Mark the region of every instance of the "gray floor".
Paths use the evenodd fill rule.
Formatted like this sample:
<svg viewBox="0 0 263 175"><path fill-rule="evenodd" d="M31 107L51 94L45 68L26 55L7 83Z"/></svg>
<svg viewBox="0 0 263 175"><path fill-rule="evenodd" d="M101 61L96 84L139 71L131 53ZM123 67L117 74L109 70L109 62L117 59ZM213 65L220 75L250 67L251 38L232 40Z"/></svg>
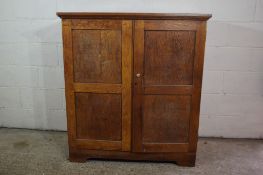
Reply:
<svg viewBox="0 0 263 175"><path fill-rule="evenodd" d="M120 174L123 175L127 174L134 175L146 174L153 175L157 174L168 175L173 175L177 174L184 175L196 174L201 175L227 175L231 174L236 175L263 175L263 140L229 139L200 139L198 146L197 162L196 167L191 168L179 167L171 163L154 163L107 161L97 161L93 160L85 163L70 163L67 159L67 138L65 132L40 131L19 129L12 129L0 128L0 175L7 175L5 174L15 175L19 174L28 175L34 174L36 175L67 174L72 175L83 174L116 175Z"/></svg>

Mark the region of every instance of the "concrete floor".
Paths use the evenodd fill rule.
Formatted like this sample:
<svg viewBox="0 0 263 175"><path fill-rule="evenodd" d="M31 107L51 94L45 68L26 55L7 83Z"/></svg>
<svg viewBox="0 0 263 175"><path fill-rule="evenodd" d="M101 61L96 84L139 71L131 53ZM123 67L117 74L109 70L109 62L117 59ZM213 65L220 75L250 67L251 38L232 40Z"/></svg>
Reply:
<svg viewBox="0 0 263 175"><path fill-rule="evenodd" d="M93 175L97 174L102 175L120 175L137 175L144 174L155 175L159 174L166 175L188 175L192 174L205 175L263 175L263 140L228 139L212 139L204 138L199 140L196 167L190 168L177 166L171 163L128 162L114 161L97 161L93 160L85 163L72 163L67 160L67 138L65 132L39 131L34 130L14 129L0 128L0 175L55 175L64 174L73 175L84 174Z"/></svg>

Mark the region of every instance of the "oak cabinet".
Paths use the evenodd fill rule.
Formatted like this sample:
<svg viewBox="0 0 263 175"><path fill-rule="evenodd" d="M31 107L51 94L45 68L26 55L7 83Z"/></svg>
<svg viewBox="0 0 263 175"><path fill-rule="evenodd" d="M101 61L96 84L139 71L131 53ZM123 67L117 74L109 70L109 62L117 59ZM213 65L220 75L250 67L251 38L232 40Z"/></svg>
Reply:
<svg viewBox="0 0 263 175"><path fill-rule="evenodd" d="M206 31L206 22L212 15L192 14L165 14L121 13L57 13L62 19L65 78L65 83L69 149L69 160L74 161L84 161L90 158L105 158L135 160L173 161L180 165L193 166L195 162L198 136L199 113Z"/></svg>

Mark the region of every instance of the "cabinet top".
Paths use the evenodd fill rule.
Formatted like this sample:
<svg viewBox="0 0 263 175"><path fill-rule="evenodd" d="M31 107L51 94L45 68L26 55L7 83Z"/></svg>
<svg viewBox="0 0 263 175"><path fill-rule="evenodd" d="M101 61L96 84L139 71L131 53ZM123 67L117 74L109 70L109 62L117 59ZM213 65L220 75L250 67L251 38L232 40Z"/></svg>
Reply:
<svg viewBox="0 0 263 175"><path fill-rule="evenodd" d="M57 12L57 16L58 16L63 19L78 19L82 18L91 19L129 19L133 20L140 19L174 19L193 20L198 20L205 21L209 19L213 15L209 14L201 14L181 13L114 13L96 12Z"/></svg>

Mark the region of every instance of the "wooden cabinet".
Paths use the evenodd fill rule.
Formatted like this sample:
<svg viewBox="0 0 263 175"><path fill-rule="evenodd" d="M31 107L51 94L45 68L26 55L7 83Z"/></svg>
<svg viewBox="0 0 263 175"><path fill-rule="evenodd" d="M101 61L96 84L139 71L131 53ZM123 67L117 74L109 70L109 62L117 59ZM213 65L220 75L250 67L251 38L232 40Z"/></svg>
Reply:
<svg viewBox="0 0 263 175"><path fill-rule="evenodd" d="M180 165L193 166L195 162L198 136L198 127L203 65L206 31L206 21L212 16L197 14L166 14L90 13L57 13L62 18L66 97L69 149L69 157L71 161L84 161L89 158L105 158L135 160L173 161Z"/></svg>

